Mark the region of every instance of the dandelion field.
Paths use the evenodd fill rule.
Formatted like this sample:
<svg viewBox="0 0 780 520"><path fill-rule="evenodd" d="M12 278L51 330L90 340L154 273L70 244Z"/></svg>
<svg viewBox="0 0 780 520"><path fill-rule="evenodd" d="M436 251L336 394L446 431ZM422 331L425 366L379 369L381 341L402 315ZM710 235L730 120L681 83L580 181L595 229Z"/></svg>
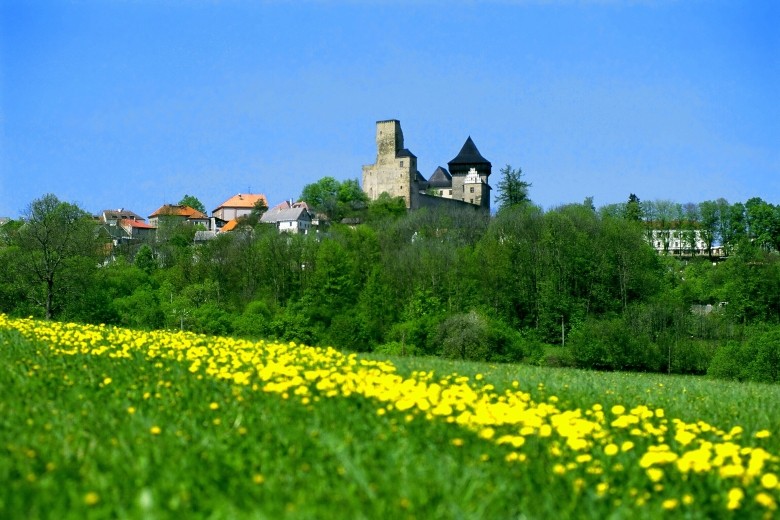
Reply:
<svg viewBox="0 0 780 520"><path fill-rule="evenodd" d="M124 329L0 317L0 518L544 518L657 517L704 518L775 518L780 497L780 389L774 386L724 383L693 378L638 374L608 374L512 365L488 365L415 358L388 361L299 345L244 341L184 333L131 331Z"/></svg>

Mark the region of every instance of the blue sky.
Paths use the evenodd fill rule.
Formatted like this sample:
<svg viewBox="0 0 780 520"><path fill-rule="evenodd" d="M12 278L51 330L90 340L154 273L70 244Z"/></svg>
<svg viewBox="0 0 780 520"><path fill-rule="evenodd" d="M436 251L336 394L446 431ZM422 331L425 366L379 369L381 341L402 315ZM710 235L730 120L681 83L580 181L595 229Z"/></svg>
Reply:
<svg viewBox="0 0 780 520"><path fill-rule="evenodd" d="M303 186L327 175L342 180L361 177L361 165L375 162L375 121L400 119L407 147L418 156L418 168L426 178L456 155L469 135L494 167L490 183L496 186L501 166L522 167L533 200L545 208L593 197L596 206L625 201L632 192L644 200L667 199L682 203L724 198L734 203L755 196L780 205L780 2L770 1L392 1L95 1L4 1L0 7L0 216L16 217L34 199L50 192L91 212L124 206L146 217L164 203L177 203L185 193L197 196L210 211L237 192L265 192L271 204L300 195Z"/></svg>

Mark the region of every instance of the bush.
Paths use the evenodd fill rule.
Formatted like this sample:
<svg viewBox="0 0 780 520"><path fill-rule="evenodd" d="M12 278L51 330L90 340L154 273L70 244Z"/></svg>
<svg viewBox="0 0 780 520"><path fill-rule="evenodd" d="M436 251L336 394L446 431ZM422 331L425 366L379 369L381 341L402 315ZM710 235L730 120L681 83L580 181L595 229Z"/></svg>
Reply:
<svg viewBox="0 0 780 520"><path fill-rule="evenodd" d="M718 349L715 354L707 372L712 377L742 381L748 381L772 383L780 382L780 326L776 328L753 333L747 340L741 343L732 342Z"/></svg>
<svg viewBox="0 0 780 520"><path fill-rule="evenodd" d="M600 319L591 319L587 320L573 330L570 336L569 346L573 361L577 367L604 370L656 371L662 366L663 358L657 346L651 342L646 335L636 334L625 322L622 318Z"/></svg>
<svg viewBox="0 0 780 520"><path fill-rule="evenodd" d="M439 347L442 356L446 358L476 361L487 361L490 355L489 332L487 320L475 311L464 314L456 314L446 319L440 324L434 341Z"/></svg>
<svg viewBox="0 0 780 520"><path fill-rule="evenodd" d="M384 355L391 356L414 356L419 355L419 351L412 344L404 344L396 341L392 341L377 346L374 352Z"/></svg>

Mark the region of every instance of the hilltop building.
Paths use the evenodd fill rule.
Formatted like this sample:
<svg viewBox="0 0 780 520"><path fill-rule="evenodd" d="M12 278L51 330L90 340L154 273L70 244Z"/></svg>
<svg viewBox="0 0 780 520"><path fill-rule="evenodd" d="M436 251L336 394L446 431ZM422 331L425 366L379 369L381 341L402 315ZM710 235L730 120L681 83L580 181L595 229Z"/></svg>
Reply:
<svg viewBox="0 0 780 520"><path fill-rule="evenodd" d="M199 223L208 229L209 223L209 217L203 213L188 206L165 204L149 216L149 224L156 228L159 227L159 220L162 218L194 225Z"/></svg>
<svg viewBox="0 0 780 520"><path fill-rule="evenodd" d="M243 194L239 193L226 201L212 211L212 216L227 222L240 218L240 217L250 215L258 204L263 207L268 208L268 202L264 194Z"/></svg>
<svg viewBox="0 0 780 520"><path fill-rule="evenodd" d="M428 181L417 169L417 158L411 151L404 147L404 139L399 120L386 120L376 122L377 159L374 164L363 166L363 190L371 200L377 200L382 193L386 193L392 197L400 197L404 199L407 209L413 210L424 207L459 206L473 207L490 212L490 188L488 181L492 166L490 162L481 155L471 137L467 139L457 156L448 163L449 171L439 165Z"/></svg>

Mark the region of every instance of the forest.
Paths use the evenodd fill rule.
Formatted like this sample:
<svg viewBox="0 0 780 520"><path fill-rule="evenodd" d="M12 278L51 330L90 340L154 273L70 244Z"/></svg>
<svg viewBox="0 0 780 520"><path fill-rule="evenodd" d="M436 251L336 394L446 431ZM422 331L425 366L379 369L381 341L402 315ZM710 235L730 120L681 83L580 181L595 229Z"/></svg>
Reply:
<svg viewBox="0 0 780 520"><path fill-rule="evenodd" d="M369 203L329 178L330 198L317 191L324 183L306 186L303 196L354 224L336 223L307 235L284 234L249 217L236 230L196 244L192 225L161 223L155 240L112 249L87 212L50 194L30 202L23 218L0 225L0 313L143 329L180 329L205 334L270 339L390 355L412 355L611 370L710 375L727 379L780 382L780 208L755 197L741 204L720 200L683 204L666 201L644 202L632 194L625 203L595 208L591 199L544 210L527 199L527 185L520 185L521 197L499 197L500 207L493 216L469 209L407 212L400 202L386 197ZM676 252L655 250L650 243L653 229L674 236L691 247ZM519 183L516 172L507 167L503 179ZM695 235L708 245L706 250L695 250Z"/></svg>

